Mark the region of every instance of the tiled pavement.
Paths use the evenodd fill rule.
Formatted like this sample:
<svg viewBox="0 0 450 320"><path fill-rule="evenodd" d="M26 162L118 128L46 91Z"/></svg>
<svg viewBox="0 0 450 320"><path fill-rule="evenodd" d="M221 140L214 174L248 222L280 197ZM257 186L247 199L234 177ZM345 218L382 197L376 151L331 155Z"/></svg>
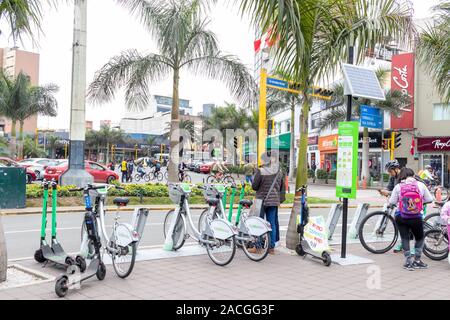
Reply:
<svg viewBox="0 0 450 320"><path fill-rule="evenodd" d="M431 267L427 270L406 271L401 268L403 259L401 254L390 253L376 256L368 253L359 245L351 245L347 252L374 260L376 264L370 265L343 266L333 265L328 268L309 258L304 259L292 254L280 252L259 263L248 260L242 252L238 252L233 262L227 267L216 267L206 255L185 257L139 262L128 279L122 280L115 275L112 266L107 266L107 278L101 283L94 278L82 284L82 290L71 290L65 299L73 300L84 299L156 299L160 300L173 299L179 300L210 299L237 299L241 300L262 299L380 299L450 299L450 266L447 261L436 262L424 259ZM0 291L0 299L56 299L53 282L25 287ZM43 268L30 261L21 263L42 272ZM43 271L54 275L59 272L49 268Z"/></svg>

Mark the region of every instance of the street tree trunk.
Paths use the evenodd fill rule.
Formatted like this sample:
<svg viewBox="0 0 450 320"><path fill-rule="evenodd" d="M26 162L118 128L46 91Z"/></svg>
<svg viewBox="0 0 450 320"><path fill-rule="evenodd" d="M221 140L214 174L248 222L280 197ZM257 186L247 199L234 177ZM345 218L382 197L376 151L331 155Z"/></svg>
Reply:
<svg viewBox="0 0 450 320"><path fill-rule="evenodd" d="M0 283L6 281L7 269L7 250L4 232L1 217L0 218Z"/></svg>
<svg viewBox="0 0 450 320"><path fill-rule="evenodd" d="M108 141L107 145L106 156L106 162L104 163L109 164L109 159L110 145Z"/></svg>
<svg viewBox="0 0 450 320"><path fill-rule="evenodd" d="M367 183L370 179L369 158L369 132L368 128L364 128L363 133L362 155L362 164L361 181L365 181L364 180L365 177Z"/></svg>
<svg viewBox="0 0 450 320"><path fill-rule="evenodd" d="M179 70L174 68L173 85L173 102L171 116L170 148L169 165L168 167L169 173L168 181L174 183L178 182L178 167L177 167L179 156L177 145L181 142L179 142L180 137L179 132L180 125L179 108Z"/></svg>
<svg viewBox="0 0 450 320"><path fill-rule="evenodd" d="M299 236L297 232L297 224L296 226L297 215L300 210L300 206L301 194L297 190L301 187L307 184L307 157L308 135L308 122L310 106L310 100L305 91L304 94L304 98L299 122L300 128L300 139L298 157L297 171L294 202L290 217L286 239L286 245L288 249L294 250L299 241Z"/></svg>
<svg viewBox="0 0 450 320"><path fill-rule="evenodd" d="M295 163L294 165L295 159L295 100L292 101L291 110L291 127L290 136L291 134L290 141L290 155L289 174L289 181L293 181L294 179Z"/></svg>
<svg viewBox="0 0 450 320"><path fill-rule="evenodd" d="M19 159L23 159L23 152L24 140L23 131L24 125L24 121L20 121L19 124L19 136L18 151L18 155Z"/></svg>
<svg viewBox="0 0 450 320"><path fill-rule="evenodd" d="M14 159L15 160L17 153L16 142L17 144L16 135L16 121L14 120L12 120L11 135L11 139L10 150L11 154Z"/></svg>

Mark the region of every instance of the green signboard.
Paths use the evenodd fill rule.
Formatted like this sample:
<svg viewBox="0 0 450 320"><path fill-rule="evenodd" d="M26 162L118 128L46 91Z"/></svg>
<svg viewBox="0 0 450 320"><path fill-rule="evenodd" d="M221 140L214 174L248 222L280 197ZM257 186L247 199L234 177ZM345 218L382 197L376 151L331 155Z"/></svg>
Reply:
<svg viewBox="0 0 450 320"><path fill-rule="evenodd" d="M336 197L341 198L356 199L357 181L358 146L359 134L359 122L343 122L339 124L338 135L339 133L338 142L337 178L336 185Z"/></svg>
<svg viewBox="0 0 450 320"><path fill-rule="evenodd" d="M279 135L269 136L266 141L266 149L269 150L277 149L283 151L289 151L290 149L291 132L286 132L288 133L281 134Z"/></svg>

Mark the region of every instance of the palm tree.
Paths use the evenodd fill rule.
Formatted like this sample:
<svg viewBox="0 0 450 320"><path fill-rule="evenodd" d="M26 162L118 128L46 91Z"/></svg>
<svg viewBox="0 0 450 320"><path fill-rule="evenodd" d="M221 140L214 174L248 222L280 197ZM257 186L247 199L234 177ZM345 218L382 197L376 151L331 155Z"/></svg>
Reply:
<svg viewBox="0 0 450 320"><path fill-rule="evenodd" d="M125 138L125 134L123 130L119 130L113 129L108 125L102 125L100 129L97 133L97 141L101 146L106 147L106 163L109 163L110 147L114 144L120 144L124 142Z"/></svg>
<svg viewBox="0 0 450 320"><path fill-rule="evenodd" d="M450 1L444 1L433 8L436 13L434 23L427 26L422 32L419 38L418 47L418 51L417 49L419 59L432 76L437 89L439 93L447 103L450 101L450 23Z"/></svg>
<svg viewBox="0 0 450 320"><path fill-rule="evenodd" d="M387 90L385 101L372 101L368 99L352 99L352 108L353 118L360 118L360 107L363 105L370 105L374 104L383 111L396 115L400 114L402 112L402 108L410 104L410 99L400 91L396 90L395 91ZM333 87L332 106L330 110L321 120L319 130L324 130L328 128L334 129L338 127L339 122L342 122L346 120L346 100L344 94L344 86L342 83L338 83ZM362 165L361 178L362 182L366 177L367 181L370 177L369 164L369 129L364 127L363 132ZM383 87L391 71L387 69L378 69L376 73L382 87Z"/></svg>
<svg viewBox="0 0 450 320"><path fill-rule="evenodd" d="M6 139L2 137L0 137L0 156L3 157L9 157L10 155L9 151L8 150L8 144Z"/></svg>
<svg viewBox="0 0 450 320"><path fill-rule="evenodd" d="M241 10L251 14L254 22L258 24L264 33L270 29L273 40L279 40L276 52L276 64L280 70L291 70L291 76L287 79L300 83L304 86L302 91L303 101L300 118L300 141L298 157L296 184L296 191L301 186L307 184L307 154L308 122L311 99L308 93L310 87L316 82L337 71L340 62L346 60L349 47L356 48L356 61L361 61L367 48L373 48L377 44L383 44L389 39L407 42L411 37L414 30L412 22L412 9L405 4L399 4L394 0L304 0L300 1L276 0L241 0ZM298 235L296 231L296 213L299 209L301 195L297 192L287 232L286 242L288 249L294 249L298 242Z"/></svg>
<svg viewBox="0 0 450 320"><path fill-rule="evenodd" d="M50 157L53 159L57 158L56 157L56 149L58 145L59 141L59 137L58 137L55 135L50 135L46 137L46 142L49 144L50 148Z"/></svg>
<svg viewBox="0 0 450 320"><path fill-rule="evenodd" d="M254 82L251 75L237 57L223 54L219 49L215 34L207 29L209 21L202 17L205 7L201 0L159 1L130 0L117 0L144 24L154 38L160 53L141 54L135 50L129 50L113 58L96 74L95 79L89 87L89 98L96 103L107 102L114 98L115 93L119 87L125 87L125 100L128 108L143 108L148 105L149 97L149 85L171 75L173 79L173 102L171 118L171 131L170 148L172 153L179 142L178 130L180 121L179 108L179 96L180 74L185 70L194 74L224 81L235 97L244 102L252 101L254 94ZM169 176L169 181L177 181L177 170L175 161L170 161Z"/></svg>
<svg viewBox="0 0 450 320"><path fill-rule="evenodd" d="M276 90L272 94L268 96L267 105L267 111L269 115L271 115L288 110L290 110L291 114L290 125L290 150L289 173L289 179L291 182L294 178L295 168L295 111L296 107L302 105L302 97L296 94L288 92Z"/></svg>

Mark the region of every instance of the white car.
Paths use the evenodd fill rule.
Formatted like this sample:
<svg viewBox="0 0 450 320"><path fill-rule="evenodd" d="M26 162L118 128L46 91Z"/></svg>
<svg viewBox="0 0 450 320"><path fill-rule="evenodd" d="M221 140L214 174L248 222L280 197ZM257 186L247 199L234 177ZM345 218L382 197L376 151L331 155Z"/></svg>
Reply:
<svg viewBox="0 0 450 320"><path fill-rule="evenodd" d="M48 166L54 166L58 164L60 160L53 159L37 158L28 158L30 159L25 159L18 162L19 164L24 166L35 172L37 180L41 180L44 176L45 170Z"/></svg>

